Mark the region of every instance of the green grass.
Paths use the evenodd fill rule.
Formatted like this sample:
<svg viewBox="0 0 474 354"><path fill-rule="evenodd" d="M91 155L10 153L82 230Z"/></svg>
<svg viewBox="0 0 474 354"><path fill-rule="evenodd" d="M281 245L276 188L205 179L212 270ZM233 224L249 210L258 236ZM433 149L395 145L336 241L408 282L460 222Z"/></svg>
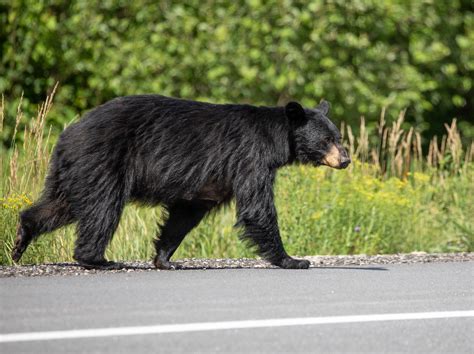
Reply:
<svg viewBox="0 0 474 354"><path fill-rule="evenodd" d="M472 160L472 150L463 151L453 130L438 153L430 152L428 159L421 157L406 144L409 133L394 125L387 135L401 132L399 142L392 150L387 142L387 152L372 161L367 161L377 147L372 150L361 139L348 136L348 146L356 160L347 170L331 170L324 167L292 166L281 169L278 174L275 191L281 234L287 251L294 255L339 254L372 254L420 251L433 252L473 251L474 234L474 164ZM1 151L0 174L0 264L12 264L10 253L14 240L19 211L38 197L42 187L52 144L46 140L44 119L49 110L45 110L44 118L31 120L22 143L13 141L11 149ZM200 258L254 257L255 253L238 239L239 230L233 228L235 221L235 206L231 205L210 215L187 237L176 253L175 258L191 257ZM161 208L147 208L130 204L126 208L117 231L107 253L108 258L114 260L150 260L154 254L153 239L156 235L158 222L162 220ZM71 261L75 238L73 225L42 236L28 248L22 259L22 263L35 263Z"/></svg>

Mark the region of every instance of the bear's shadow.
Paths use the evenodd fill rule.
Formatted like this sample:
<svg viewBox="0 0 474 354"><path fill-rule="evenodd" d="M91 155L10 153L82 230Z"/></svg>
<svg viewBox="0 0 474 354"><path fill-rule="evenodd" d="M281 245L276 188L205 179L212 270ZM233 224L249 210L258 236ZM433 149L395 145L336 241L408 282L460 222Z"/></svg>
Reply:
<svg viewBox="0 0 474 354"><path fill-rule="evenodd" d="M142 263L138 265L120 262L116 262L112 268L87 268L77 263L69 263L66 262L62 263L48 264L56 267L65 269L70 268L76 268L103 271L108 271L147 270L157 270L155 266L151 263ZM275 266L256 266L244 265L240 266L236 265L204 265L200 266L196 265L187 265L182 263L178 262L174 263L175 268L169 270L209 270L232 269L280 269ZM375 271L388 271L388 269L384 267L367 265L361 266L354 265L352 266L337 266L311 265L309 269L317 269L352 270Z"/></svg>

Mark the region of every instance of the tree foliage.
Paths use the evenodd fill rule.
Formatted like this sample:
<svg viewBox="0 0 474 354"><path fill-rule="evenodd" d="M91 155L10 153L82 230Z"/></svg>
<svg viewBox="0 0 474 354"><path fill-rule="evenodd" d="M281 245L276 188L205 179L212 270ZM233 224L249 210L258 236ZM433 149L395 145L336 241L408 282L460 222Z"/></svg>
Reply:
<svg viewBox="0 0 474 354"><path fill-rule="evenodd" d="M210 1L83 0L13 0L0 4L0 90L9 98L18 98L24 90L24 98L31 102L41 101L57 80L61 82L52 116L56 122L63 123L78 114L115 96L142 93L153 93L218 102L244 102L269 105L280 104L292 98L310 106L324 98L332 102L334 118L354 123L364 114L369 122L376 121L382 107L386 105L393 116L406 107L409 119L430 134L438 132L445 122L457 116L466 134L472 136L472 126L468 123L473 114L474 40L474 19L472 1L336 0L291 1L287 0ZM14 123L7 120L7 127Z"/></svg>

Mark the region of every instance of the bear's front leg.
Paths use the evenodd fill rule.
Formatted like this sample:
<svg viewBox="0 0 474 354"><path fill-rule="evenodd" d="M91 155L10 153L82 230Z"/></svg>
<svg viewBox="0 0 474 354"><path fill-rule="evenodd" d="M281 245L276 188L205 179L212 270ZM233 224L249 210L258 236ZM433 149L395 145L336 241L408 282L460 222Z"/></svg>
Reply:
<svg viewBox="0 0 474 354"><path fill-rule="evenodd" d="M167 207L169 216L161 229L161 235L155 240L156 254L153 263L159 269L176 269L176 265L169 261L170 259L186 235L194 228L215 205L216 203L196 200L192 201L181 200Z"/></svg>
<svg viewBox="0 0 474 354"><path fill-rule="evenodd" d="M274 265L287 269L307 269L310 265L310 261L292 258L286 252L283 246L279 231L277 219L277 213L274 205L273 188L273 184L275 172L271 171L265 174L260 171L256 173L244 173L245 179L236 182L235 192L238 211L238 225L244 227L244 232L242 238L249 241L256 246L260 255Z"/></svg>

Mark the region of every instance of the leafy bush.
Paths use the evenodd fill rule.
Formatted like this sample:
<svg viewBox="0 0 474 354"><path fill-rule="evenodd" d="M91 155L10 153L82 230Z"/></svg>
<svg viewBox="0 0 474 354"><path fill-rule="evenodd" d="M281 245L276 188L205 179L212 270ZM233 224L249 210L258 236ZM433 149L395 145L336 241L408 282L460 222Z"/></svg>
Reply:
<svg viewBox="0 0 474 354"><path fill-rule="evenodd" d="M472 2L467 0L439 1L361 0L263 1L258 0L240 1L124 1L118 0L62 1L14 0L0 6L0 90L11 99L17 99L24 90L25 102L39 102L43 94L58 80L61 86L54 111L49 117L60 126L78 114L115 96L148 92L218 102L230 101L272 105L291 99L298 99L311 106L324 97L334 104L334 117L353 124L365 114L369 128L373 128L382 106L389 106L387 117L396 116L401 109L408 107L407 119L430 134L443 132L443 124L455 117L460 118L460 126L466 136L474 136L473 126L468 123L473 114L474 38L474 20ZM4 141L11 137L14 121L7 120L4 132Z"/></svg>

